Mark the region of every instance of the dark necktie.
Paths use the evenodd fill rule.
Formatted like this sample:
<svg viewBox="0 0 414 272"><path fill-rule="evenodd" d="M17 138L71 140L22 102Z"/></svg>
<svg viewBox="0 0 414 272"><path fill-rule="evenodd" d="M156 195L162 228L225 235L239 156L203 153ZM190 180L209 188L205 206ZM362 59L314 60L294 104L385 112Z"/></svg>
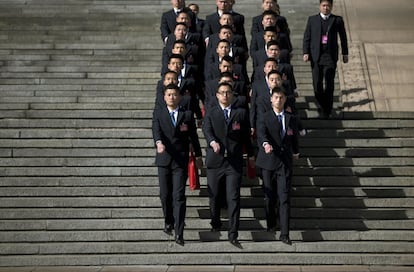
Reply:
<svg viewBox="0 0 414 272"><path fill-rule="evenodd" d="M279 114L281 115L278 115L278 119L280 131L280 135L283 140L284 135L283 122L283 115Z"/></svg>
<svg viewBox="0 0 414 272"><path fill-rule="evenodd" d="M170 115L172 123L174 127L176 126L176 122L174 114L174 112L170 112Z"/></svg>
<svg viewBox="0 0 414 272"><path fill-rule="evenodd" d="M224 111L224 118L226 122L227 125L229 121L228 109L224 109L223 113Z"/></svg>

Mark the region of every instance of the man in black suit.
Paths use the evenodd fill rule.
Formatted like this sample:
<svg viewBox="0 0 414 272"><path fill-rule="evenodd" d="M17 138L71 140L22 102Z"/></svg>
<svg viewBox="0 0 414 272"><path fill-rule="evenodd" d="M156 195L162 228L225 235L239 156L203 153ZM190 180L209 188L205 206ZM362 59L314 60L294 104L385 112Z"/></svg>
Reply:
<svg viewBox="0 0 414 272"><path fill-rule="evenodd" d="M313 86L316 100L319 104L318 112L319 110L325 118L329 118L331 113L333 104L334 82L335 74L338 58L339 49L338 48L338 33L340 38L342 53L342 59L344 63L348 63L348 51L347 38L343 18L335 15L331 13L333 0L320 0L320 13L309 17L304 34L303 43L303 60L306 62L310 60L312 71ZM324 80L325 82L325 89L324 86Z"/></svg>
<svg viewBox="0 0 414 272"><path fill-rule="evenodd" d="M164 90L164 96L165 106L160 105L156 105L153 113L152 126L153 138L156 149L156 154L155 163L158 167L158 171L160 190L160 197L165 221L164 232L172 236L172 229L175 228L175 239L176 243L183 246L184 242L183 233L186 208L185 186L188 174L189 146L191 144L197 158L197 166L202 167L201 150L194 118L192 112L183 110L178 106L180 101L180 92L177 85L167 85Z"/></svg>
<svg viewBox="0 0 414 272"><path fill-rule="evenodd" d="M276 228L276 213L275 209L277 201L279 208L280 240L284 243L289 245L292 243L289 236L290 193L293 164L293 159L299 159L298 137L299 133L297 123L297 119L292 115L284 110L284 105L286 101L286 96L282 88L275 87L272 91L271 101L272 105L272 110L264 113L259 119L257 133L257 141L259 148L256 164L262 171L263 186L265 197L265 207L267 226L267 231L274 232Z"/></svg>
<svg viewBox="0 0 414 272"><path fill-rule="evenodd" d="M208 44L208 37L212 34L219 32L220 25L219 20L222 14L226 12L231 12L233 19L233 23L235 27L234 32L236 34L245 35L244 22L244 16L232 10L233 0L216 0L217 11L211 14L206 16L205 23L203 30L203 37Z"/></svg>
<svg viewBox="0 0 414 272"><path fill-rule="evenodd" d="M237 247L241 248L238 238L238 233L240 218L240 191L243 168L243 148L245 147L250 160L254 163L253 151L250 139L250 129L247 109L232 107L233 91L232 86L228 83L222 83L218 85L216 97L220 105L212 108L206 113L203 124L203 130L207 143L206 158L208 190L209 194L210 207L212 231L216 232L220 230L221 225L220 214L220 181L224 178L226 189L227 208L229 221L228 230L228 239L231 244Z"/></svg>
<svg viewBox="0 0 414 272"><path fill-rule="evenodd" d="M160 26L161 36L163 42L166 43L167 37L170 34L174 32L175 27L178 14L182 11L185 6L185 0L171 0L172 9L169 10L163 13L161 17L161 22Z"/></svg>
<svg viewBox="0 0 414 272"><path fill-rule="evenodd" d="M199 11L200 11L199 6L198 4L194 3L190 3L188 6L189 9L193 12L194 16L195 29L197 33L202 34L202 32L205 22L205 20L198 17Z"/></svg>
<svg viewBox="0 0 414 272"><path fill-rule="evenodd" d="M276 0L262 0L262 8L263 12L267 11L271 11L275 12L277 16L277 20L276 24L280 31L289 35L289 29L287 21L285 17L280 15L280 9L278 4ZM263 17L263 13L261 14L256 16L252 18L251 34L252 36L256 33L264 30L262 23Z"/></svg>

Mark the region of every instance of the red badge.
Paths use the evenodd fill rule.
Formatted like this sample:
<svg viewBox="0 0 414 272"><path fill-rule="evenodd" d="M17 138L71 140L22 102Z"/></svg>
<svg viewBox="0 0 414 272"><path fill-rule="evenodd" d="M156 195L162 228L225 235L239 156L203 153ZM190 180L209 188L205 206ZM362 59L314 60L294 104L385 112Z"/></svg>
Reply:
<svg viewBox="0 0 414 272"><path fill-rule="evenodd" d="M180 130L181 132L185 132L188 131L188 125L184 123L180 125Z"/></svg>
<svg viewBox="0 0 414 272"><path fill-rule="evenodd" d="M232 130L240 130L240 122L239 124L236 120L235 122L233 122L232 126Z"/></svg>
<svg viewBox="0 0 414 272"><path fill-rule="evenodd" d="M294 135L293 134L293 130L292 129L288 129L287 131L287 135L290 136Z"/></svg>
<svg viewBox="0 0 414 272"><path fill-rule="evenodd" d="M327 44L328 42L328 35L322 35L322 42L321 40L322 44Z"/></svg>

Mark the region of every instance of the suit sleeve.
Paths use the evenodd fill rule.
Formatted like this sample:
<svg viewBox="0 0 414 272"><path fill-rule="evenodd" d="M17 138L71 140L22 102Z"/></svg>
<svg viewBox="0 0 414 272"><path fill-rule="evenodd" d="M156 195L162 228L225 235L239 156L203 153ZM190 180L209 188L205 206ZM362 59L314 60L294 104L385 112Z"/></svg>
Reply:
<svg viewBox="0 0 414 272"><path fill-rule="evenodd" d="M204 118L204 121L202 126L202 130L204 134L207 143L207 147L213 141L217 140L216 139L213 128L212 124L211 115L208 111Z"/></svg>
<svg viewBox="0 0 414 272"><path fill-rule="evenodd" d="M152 125L152 129L154 144L154 146L156 146L156 142L162 140L162 133L161 126L159 122L159 111L157 107L156 107L153 112Z"/></svg>
<svg viewBox="0 0 414 272"><path fill-rule="evenodd" d="M311 34L311 21L309 16L307 23L304 34L303 41L303 54L310 54L310 50Z"/></svg>
<svg viewBox="0 0 414 272"><path fill-rule="evenodd" d="M341 45L342 55L348 55L348 49L347 36L343 19L342 17L337 17L338 29L339 34L340 38Z"/></svg>
<svg viewBox="0 0 414 272"><path fill-rule="evenodd" d="M162 41L164 42L165 38L169 35L167 15L168 14L164 13L161 18L161 22L160 27Z"/></svg>
<svg viewBox="0 0 414 272"><path fill-rule="evenodd" d="M267 114L264 114L260 115L257 121L257 139L258 147L262 149L263 143L268 142L268 143L270 142L267 136L266 131L265 119L267 118Z"/></svg>
<svg viewBox="0 0 414 272"><path fill-rule="evenodd" d="M197 133L197 129L193 115L191 113L191 123L190 134L190 138L193 148L194 152L196 157L201 157L202 155L201 148L198 135Z"/></svg>

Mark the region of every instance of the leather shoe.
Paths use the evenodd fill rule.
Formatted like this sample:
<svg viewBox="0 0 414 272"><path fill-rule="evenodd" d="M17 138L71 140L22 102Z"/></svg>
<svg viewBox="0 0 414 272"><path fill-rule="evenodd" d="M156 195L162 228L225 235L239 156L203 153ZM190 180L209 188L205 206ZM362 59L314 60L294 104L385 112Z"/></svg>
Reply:
<svg viewBox="0 0 414 272"><path fill-rule="evenodd" d="M276 227L269 227L265 230L268 232L272 232L272 233L276 232Z"/></svg>
<svg viewBox="0 0 414 272"><path fill-rule="evenodd" d="M184 240L182 236L181 235L177 235L179 236L176 236L175 242L179 245L182 246L184 246Z"/></svg>
<svg viewBox="0 0 414 272"><path fill-rule="evenodd" d="M220 228L216 227L212 227L211 230L211 232L220 232Z"/></svg>
<svg viewBox="0 0 414 272"><path fill-rule="evenodd" d="M230 244L231 244L236 247L240 249L241 249L243 248L239 241L236 239L231 239L229 240Z"/></svg>
<svg viewBox="0 0 414 272"><path fill-rule="evenodd" d="M165 224L164 231L163 229L164 233L166 233L168 235L172 236L172 234L173 226L169 224L167 224L166 226Z"/></svg>
<svg viewBox="0 0 414 272"><path fill-rule="evenodd" d="M280 241L281 239L282 243L289 245L292 245L292 241L290 240L289 236L285 235L281 235L283 236L280 236Z"/></svg>

